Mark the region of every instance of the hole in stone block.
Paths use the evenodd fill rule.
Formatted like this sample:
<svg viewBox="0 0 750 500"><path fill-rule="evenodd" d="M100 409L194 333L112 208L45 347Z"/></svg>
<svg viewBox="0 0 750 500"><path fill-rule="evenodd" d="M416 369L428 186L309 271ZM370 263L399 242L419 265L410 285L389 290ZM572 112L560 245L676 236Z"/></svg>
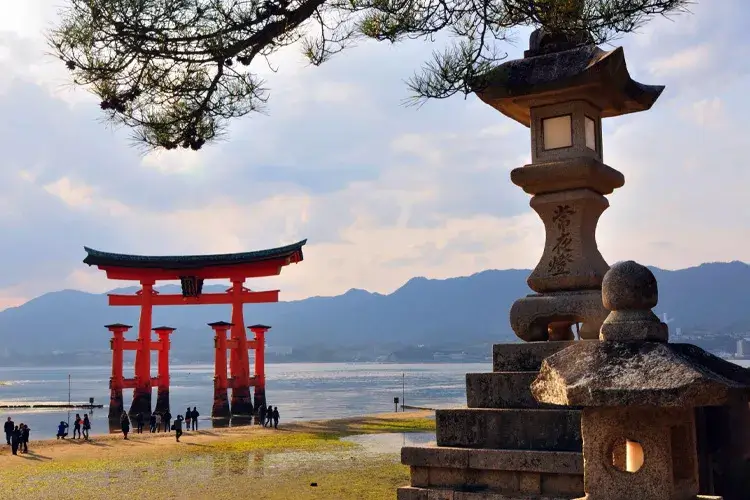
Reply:
<svg viewBox="0 0 750 500"><path fill-rule="evenodd" d="M636 441L623 438L618 438L611 444L607 457L614 468L623 472L635 473L642 468L644 461L644 454L641 445Z"/></svg>

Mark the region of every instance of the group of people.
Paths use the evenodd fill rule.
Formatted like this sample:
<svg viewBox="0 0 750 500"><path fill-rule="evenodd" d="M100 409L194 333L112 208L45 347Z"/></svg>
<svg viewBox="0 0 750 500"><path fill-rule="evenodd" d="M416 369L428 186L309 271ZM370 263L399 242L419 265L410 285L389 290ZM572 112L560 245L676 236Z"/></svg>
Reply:
<svg viewBox="0 0 750 500"><path fill-rule="evenodd" d="M173 423L171 414L168 410L163 414L153 412L149 418L149 429L151 433L161 432L162 426L164 432L175 431L177 443L183 432L183 421L185 425L185 430L198 430L198 418L200 415L195 406L192 410L188 406L184 417L178 414ZM125 440L127 440L131 425L131 420L127 412L123 411L120 420L121 429ZM138 413L135 418L136 433L142 433L145 423L145 417L143 413Z"/></svg>
<svg viewBox="0 0 750 500"><path fill-rule="evenodd" d="M84 413L82 419L80 414L76 412L76 417L73 421L73 439L79 439L84 438L87 442L89 439L89 432L91 429L91 422L88 415ZM65 439L68 435L68 423L63 420L61 420L57 427L57 439Z"/></svg>
<svg viewBox="0 0 750 500"><path fill-rule="evenodd" d="M258 410L258 416L259 424L265 427L273 427L274 429L278 428L278 424L280 416L277 407L266 406L265 404L261 404Z"/></svg>
<svg viewBox="0 0 750 500"><path fill-rule="evenodd" d="M28 453L28 445L30 430L28 426L22 423L16 426L11 417L8 417L6 422L4 424L4 428L7 444L11 446L12 455L17 455L19 451L22 453Z"/></svg>
<svg viewBox="0 0 750 500"><path fill-rule="evenodd" d="M196 407L188 407L185 412L185 416L178 414L172 423L172 414L168 411L162 414L154 412L149 416L149 429L151 433L175 431L176 439L178 443L183 433L183 423L186 431L192 430L197 432L199 412ZM7 444L11 446L13 455L17 455L19 451L27 454L30 431L28 426L22 423L16 426L9 416L4 425ZM254 408L253 413L258 416L257 423L265 427L278 428L280 415L277 407L273 407L263 403ZM81 418L80 414L76 414L73 426L73 439L80 439L89 440L89 432L91 428L91 423L87 413ZM130 432L131 420L127 412L123 411L120 420L121 429L126 440ZM57 431L57 439L65 439L68 435L69 423L60 420ZM146 419L143 413L138 413L134 419L137 433L142 433Z"/></svg>

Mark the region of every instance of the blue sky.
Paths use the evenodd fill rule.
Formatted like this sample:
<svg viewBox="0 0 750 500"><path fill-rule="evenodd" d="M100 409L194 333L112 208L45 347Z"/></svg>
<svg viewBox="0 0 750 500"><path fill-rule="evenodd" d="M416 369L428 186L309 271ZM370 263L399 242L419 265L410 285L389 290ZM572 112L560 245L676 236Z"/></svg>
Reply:
<svg viewBox="0 0 750 500"><path fill-rule="evenodd" d="M400 105L408 93L404 83L436 47L419 41L395 46L365 42L318 68L306 66L295 46L274 58L277 74L258 66L272 92L267 111L234 122L225 141L198 152L180 151L145 155L131 146L128 131L102 125L97 101L81 89L71 89L63 64L46 55L41 31L54 21L59 0L27 0L0 7L0 232L0 307L11 306L46 292L66 288L100 292L123 284L107 282L103 274L82 264L83 245L113 251L148 254L232 252L278 246L309 237L305 261L257 287L282 288L282 299L338 294L354 287L388 293L413 276L446 277L469 274L489 268L533 267L540 257L544 235L542 223L528 206L529 197L509 181L509 171L530 161L529 131L472 97L429 102L418 110ZM626 185L609 197L611 206L599 221L598 242L607 262L628 259L673 270L709 261L750 260L750 166L746 160L750 78L750 42L746 30L749 6L741 0L723 0L696 4L691 15L655 20L639 33L622 39L631 74L642 83L667 85L667 89L651 111L604 121L604 161L625 174ZM506 46L511 58L517 58L527 46L527 32L519 32L515 45Z"/></svg>

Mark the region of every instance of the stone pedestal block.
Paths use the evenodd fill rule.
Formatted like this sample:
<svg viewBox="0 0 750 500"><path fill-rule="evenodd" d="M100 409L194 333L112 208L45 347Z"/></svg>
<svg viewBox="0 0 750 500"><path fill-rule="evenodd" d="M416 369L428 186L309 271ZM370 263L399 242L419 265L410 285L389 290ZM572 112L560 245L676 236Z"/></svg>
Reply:
<svg viewBox="0 0 750 500"><path fill-rule="evenodd" d="M598 338L598 329L604 321L609 313L602 305L601 290L587 290L585 291L557 292L548 294L532 295L517 300L511 307L510 316L511 327L518 337L528 342L536 342L550 340L549 328L550 324L563 321L571 324L578 322L589 324L590 328L581 331L582 335L589 331L594 338Z"/></svg>
<svg viewBox="0 0 750 500"><path fill-rule="evenodd" d="M566 341L541 341L537 342L526 342L497 344L493 345L493 372L520 372L524 371L537 372L541 369L542 362L546 358L572 345L574 342Z"/></svg>
<svg viewBox="0 0 750 500"><path fill-rule="evenodd" d="M531 410L509 409L452 409L436 411L436 437L438 446L526 450L567 451L581 452L580 411L566 409L562 410L542 409Z"/></svg>
<svg viewBox="0 0 750 500"><path fill-rule="evenodd" d="M467 404L468 408L497 408L520 409L557 408L553 405L548 405L535 400L530 390L531 383L535 380L538 372L523 371L521 372L484 373L470 373L466 375L466 384Z"/></svg>

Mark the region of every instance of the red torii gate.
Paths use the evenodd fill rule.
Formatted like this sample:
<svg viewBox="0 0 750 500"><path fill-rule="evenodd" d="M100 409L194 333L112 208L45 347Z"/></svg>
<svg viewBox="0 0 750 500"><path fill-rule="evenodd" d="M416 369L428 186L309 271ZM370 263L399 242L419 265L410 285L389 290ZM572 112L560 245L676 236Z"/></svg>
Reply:
<svg viewBox="0 0 750 500"><path fill-rule="evenodd" d="M169 408L169 383L168 366L169 334L175 329L168 327L153 328L161 339L152 341L152 308L158 305L232 304L231 323L215 323L210 325L217 332L216 349L217 376L221 379L219 363L222 356L226 368L226 349L230 350L229 362L231 378L225 380L215 380L215 400L223 386L226 401L226 390L232 388L231 415L250 415L252 406L249 386L254 386L256 406L265 401L264 346L265 333L270 327L257 324L249 328L256 335L252 341L248 341L244 327L243 304L277 302L279 290L255 292L243 287L245 279L278 275L284 266L302 261L304 241L278 248L243 253L188 256L140 256L104 252L85 247L87 255L83 262L105 271L109 279L138 281L142 288L134 295L109 294L109 304L113 306L141 306L137 341L125 341L124 334L131 326L116 324L106 326L112 333L113 365L111 383L110 417L118 417L123 410L122 389L134 388L133 401L130 410L130 414L151 413L151 396L153 384L158 386L157 411L164 411ZM122 350L136 350L135 378L125 380L122 370ZM205 279L228 279L233 285L223 293L201 293ZM182 294L161 294L154 289L155 282L161 281L181 280ZM159 376L151 377L151 351L159 351ZM248 349L256 349L255 377L250 377ZM222 324L225 340L227 330L231 329L230 340L220 342L219 331ZM224 416L224 405L213 404L218 416Z"/></svg>

